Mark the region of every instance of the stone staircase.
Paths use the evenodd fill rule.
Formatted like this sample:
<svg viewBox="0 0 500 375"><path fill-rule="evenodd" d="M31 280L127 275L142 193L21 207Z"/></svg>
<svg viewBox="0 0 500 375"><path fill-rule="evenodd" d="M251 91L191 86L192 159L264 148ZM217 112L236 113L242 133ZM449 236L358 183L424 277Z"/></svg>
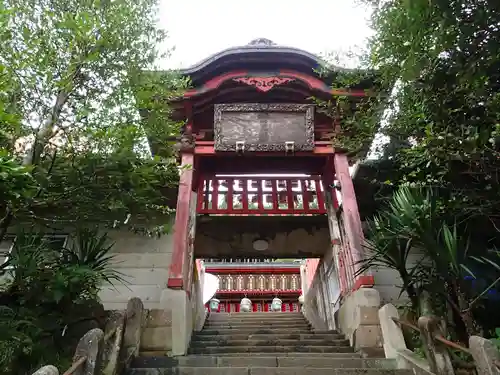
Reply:
<svg viewBox="0 0 500 375"><path fill-rule="evenodd" d="M301 313L234 313L230 314L218 313L210 316L201 332L195 334L192 338L188 356L176 357L143 356L135 359L130 368L126 370L126 375L290 375L298 374L317 375L409 375L413 373L408 370L396 370L394 361L384 359L363 358L359 353L355 353L343 336L335 332L314 332Z"/></svg>

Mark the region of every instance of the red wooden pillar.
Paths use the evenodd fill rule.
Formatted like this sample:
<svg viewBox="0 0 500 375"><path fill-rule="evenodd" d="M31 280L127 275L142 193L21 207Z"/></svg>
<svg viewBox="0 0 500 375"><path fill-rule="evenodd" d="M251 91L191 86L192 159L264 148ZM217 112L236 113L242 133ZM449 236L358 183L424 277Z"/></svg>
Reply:
<svg viewBox="0 0 500 375"><path fill-rule="evenodd" d="M193 181L193 168L187 168L182 170L179 182L178 197L177 202L175 223L173 229L173 247L167 287L171 289L185 289L186 286L184 273L190 273L186 264L188 260L188 237L190 214L190 209ZM194 157L193 153L182 153L181 165L193 165Z"/></svg>
<svg viewBox="0 0 500 375"><path fill-rule="evenodd" d="M343 222L347 238L350 245L350 253L354 270L357 271L360 267L358 263L364 256L363 246L364 238L361 221L352 179L349 172L349 167L347 155L342 153L334 153L334 165L336 177L340 184L340 190L342 199L343 213L344 218ZM354 282L353 290L363 287L372 287L374 284L374 279L372 275L358 275Z"/></svg>

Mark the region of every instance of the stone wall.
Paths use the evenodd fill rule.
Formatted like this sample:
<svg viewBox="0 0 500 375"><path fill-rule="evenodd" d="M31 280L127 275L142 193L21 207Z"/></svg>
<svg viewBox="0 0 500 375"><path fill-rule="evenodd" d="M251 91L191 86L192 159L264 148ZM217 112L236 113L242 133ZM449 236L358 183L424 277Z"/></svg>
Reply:
<svg viewBox="0 0 500 375"><path fill-rule="evenodd" d="M136 235L130 232L116 230L110 231L109 235L115 244L112 250L114 257L113 261L117 270L122 273L127 283L110 286L103 286L100 296L105 309L122 309L131 297L139 297L144 305L143 328L141 338L140 352L164 355L172 352L172 308L176 305L166 302L173 291L167 289L168 271L171 261L173 246L173 232L158 238L141 235Z"/></svg>
<svg viewBox="0 0 500 375"><path fill-rule="evenodd" d="M171 234L164 235L158 238L135 234L128 231L115 230L108 233L115 244L112 250L114 256L113 261L115 267L122 275L126 282L103 286L100 296L106 310L120 310L125 308L128 300L133 297L137 297L142 300L146 309L160 309L160 300L162 292L166 287L168 276L168 269L170 265L173 243Z"/></svg>
<svg viewBox="0 0 500 375"><path fill-rule="evenodd" d="M406 293L401 294L401 287L403 284L398 272L395 270L384 267L379 267L377 268L372 268L371 270L373 274L376 288L380 295L381 304L392 303L396 305L399 305L407 302L408 300ZM417 253L410 254L407 261L410 269L415 264L421 260L422 256Z"/></svg>
<svg viewBox="0 0 500 375"><path fill-rule="evenodd" d="M170 265L173 243L171 234L164 235L159 238L146 236L141 234L135 234L125 229L118 229L114 230L106 230L110 238L115 244L112 249L113 261L116 269L121 272L125 283L117 282L112 285L104 285L99 295L106 310L124 310L129 299L136 296L142 300L146 309L160 308L160 297L162 292L166 287L168 276L168 269ZM11 238L15 234L14 230L11 237L0 244L0 264L6 261L4 255L8 252L12 244ZM57 232L56 236L61 236L61 247L65 237L69 234L70 230L62 230ZM66 245L70 245L71 237L68 237Z"/></svg>
<svg viewBox="0 0 500 375"><path fill-rule="evenodd" d="M169 353L172 349L172 323L173 307L180 307L179 302L171 302L172 296L176 291L167 289L168 271L171 261L173 246L173 233L163 235L159 238L136 234L125 229L105 230L114 244L111 250L112 262L116 270L120 272L124 282L117 281L112 285L103 285L99 295L100 299L106 310L125 310L130 299L137 296L142 302L145 309L140 351L144 352ZM5 241L0 246L0 251L8 251L11 245L11 241ZM61 234L68 234L69 230L61 231ZM190 322L191 331L194 323ZM0 263L5 260L0 258Z"/></svg>

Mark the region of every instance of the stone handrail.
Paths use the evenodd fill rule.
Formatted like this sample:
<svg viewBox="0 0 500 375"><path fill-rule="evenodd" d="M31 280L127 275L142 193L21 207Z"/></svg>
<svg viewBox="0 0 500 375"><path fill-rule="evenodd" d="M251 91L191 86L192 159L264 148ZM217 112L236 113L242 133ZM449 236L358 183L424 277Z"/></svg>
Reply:
<svg viewBox="0 0 500 375"><path fill-rule="evenodd" d="M434 316L420 316L417 326L401 320L397 308L391 304L386 304L379 311L379 317L384 343L384 349L386 357L396 359L399 368L409 368L414 369L417 375L422 374L454 375L455 372L448 348L453 348L469 354L473 357L478 375L500 375L500 353L491 341L479 336L470 336L468 349L445 338L441 319ZM422 340L427 361L420 358L407 348L401 327L403 326L418 331Z"/></svg>
<svg viewBox="0 0 500 375"><path fill-rule="evenodd" d="M198 276L193 285L193 297L195 318L193 330L197 332L201 331L203 327L208 316L207 311L203 302L203 295L205 275L205 268L202 264L201 267L197 268Z"/></svg>
<svg viewBox="0 0 500 375"><path fill-rule="evenodd" d="M328 312L323 308L321 312L318 306L318 301L324 301L321 290L322 278L321 273L324 272L323 262L323 258L318 265L312 281L307 290L304 296L303 313L307 320L315 330L328 330L327 316Z"/></svg>
<svg viewBox="0 0 500 375"><path fill-rule="evenodd" d="M144 308L142 301L138 298L132 298L128 302L126 311L112 314L105 328L106 334L100 329L91 329L81 338L77 346L71 367L65 371L62 375L115 375L120 373L122 369L128 366L133 357L138 355L139 351ZM55 366L47 365L37 370L33 375L59 375L59 371Z"/></svg>

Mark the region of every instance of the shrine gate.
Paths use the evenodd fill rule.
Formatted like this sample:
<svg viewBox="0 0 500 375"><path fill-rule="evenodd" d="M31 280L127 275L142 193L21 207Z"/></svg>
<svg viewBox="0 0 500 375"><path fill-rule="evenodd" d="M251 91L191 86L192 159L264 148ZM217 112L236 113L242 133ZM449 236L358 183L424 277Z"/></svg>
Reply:
<svg viewBox="0 0 500 375"><path fill-rule="evenodd" d="M258 39L245 46L224 50L181 72L192 79L193 87L180 99L172 103L176 120L187 120L181 134L180 153L182 165L186 167L181 173L174 230L173 250L168 279L168 289L185 292L188 302L194 292L194 284L199 278L195 258L320 258L316 279L304 293L312 308L324 316L329 326L335 326L334 316L344 298L361 288L372 288L375 279L369 274L358 274L357 263L363 256L363 232L346 152L332 148L331 136L340 123L320 112L311 101L311 97L334 101L339 96L348 97L354 103L363 98L371 87L369 82L364 86L335 89L335 75L322 79L315 71L322 64L316 56L298 49L279 46L266 39Z"/></svg>

